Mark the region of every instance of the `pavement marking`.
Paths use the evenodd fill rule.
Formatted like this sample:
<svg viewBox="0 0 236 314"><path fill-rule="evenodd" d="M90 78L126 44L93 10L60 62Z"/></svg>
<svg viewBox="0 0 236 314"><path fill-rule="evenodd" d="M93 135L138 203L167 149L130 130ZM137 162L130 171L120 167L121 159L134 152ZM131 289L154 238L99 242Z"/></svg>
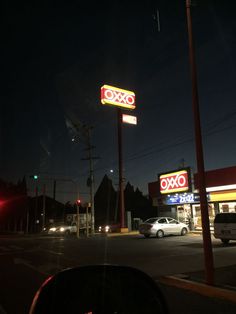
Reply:
<svg viewBox="0 0 236 314"><path fill-rule="evenodd" d="M9 249L9 247L0 246L0 250L7 252L8 252L12 249Z"/></svg>
<svg viewBox="0 0 236 314"><path fill-rule="evenodd" d="M8 246L12 249L17 250L22 250L23 248L18 246L12 245Z"/></svg>
<svg viewBox="0 0 236 314"><path fill-rule="evenodd" d="M29 261L24 259L18 258L14 258L13 262L17 265L17 264L19 265L20 264L25 266L31 269L44 275L50 275L50 274L44 271L38 267L36 267L31 264L30 263Z"/></svg>
<svg viewBox="0 0 236 314"><path fill-rule="evenodd" d="M191 281L173 276L168 276L164 277L158 277L157 282L183 289L192 291L201 295L209 297L217 298L229 301L235 303L236 303L236 291L231 290L205 284Z"/></svg>
<svg viewBox="0 0 236 314"><path fill-rule="evenodd" d="M48 253L58 255L62 255L65 253L59 252L58 252L51 250L44 249L40 249L40 250L45 252Z"/></svg>
<svg viewBox="0 0 236 314"><path fill-rule="evenodd" d="M69 268L62 265L58 265L58 263L48 263L40 265L36 267L34 266L27 260L19 258L15 258L14 260L14 264L23 265L45 276L51 276L51 275L67 268Z"/></svg>

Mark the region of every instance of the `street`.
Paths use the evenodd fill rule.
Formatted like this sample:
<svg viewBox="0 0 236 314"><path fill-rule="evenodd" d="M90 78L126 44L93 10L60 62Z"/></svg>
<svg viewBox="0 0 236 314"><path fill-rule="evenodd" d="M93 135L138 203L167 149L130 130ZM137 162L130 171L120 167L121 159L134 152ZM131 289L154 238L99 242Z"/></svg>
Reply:
<svg viewBox="0 0 236 314"><path fill-rule="evenodd" d="M0 240L0 263L1 271L0 278L1 282L0 291L0 313L15 314L27 313L33 297L40 285L48 276L66 268L81 265L107 263L126 265L132 266L141 269L155 279L160 276L171 275L200 271L204 269L203 251L202 244L202 235L189 234L186 236L173 236L160 239L152 238L146 239L141 236L137 235L117 237L108 237L98 235L92 238L83 238L79 239L71 237L67 238L60 237L38 236L13 236L1 235ZM215 267L220 267L234 265L236 264L236 241L228 246L223 246L220 241L212 238L214 255ZM186 293L170 287L162 287L168 297L172 294L177 303L179 299L175 296L182 294L182 298ZM197 296L197 299L204 299L204 297ZM193 313L189 311L185 313Z"/></svg>

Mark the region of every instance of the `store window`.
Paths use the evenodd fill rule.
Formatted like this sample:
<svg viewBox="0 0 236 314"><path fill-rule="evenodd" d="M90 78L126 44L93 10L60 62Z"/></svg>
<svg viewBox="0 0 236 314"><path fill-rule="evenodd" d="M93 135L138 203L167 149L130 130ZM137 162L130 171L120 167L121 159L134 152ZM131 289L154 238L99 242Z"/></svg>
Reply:
<svg viewBox="0 0 236 314"><path fill-rule="evenodd" d="M202 226L201 211L200 205L199 204L197 205L193 205L193 216L194 228L198 229L199 227L201 230ZM213 227L214 222L215 214L214 204L208 204L209 219L210 227Z"/></svg>
<svg viewBox="0 0 236 314"><path fill-rule="evenodd" d="M219 203L219 208L220 212L236 212L236 202L227 202L222 203Z"/></svg>
<svg viewBox="0 0 236 314"><path fill-rule="evenodd" d="M226 204L222 205L222 212L229 212L229 206L227 204L225 205Z"/></svg>

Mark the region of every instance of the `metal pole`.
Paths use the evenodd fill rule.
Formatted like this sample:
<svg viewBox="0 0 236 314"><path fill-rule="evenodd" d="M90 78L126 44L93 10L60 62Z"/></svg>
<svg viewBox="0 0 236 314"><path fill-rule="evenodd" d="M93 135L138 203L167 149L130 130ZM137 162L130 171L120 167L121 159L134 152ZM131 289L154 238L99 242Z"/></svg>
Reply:
<svg viewBox="0 0 236 314"><path fill-rule="evenodd" d="M120 218L120 222L121 228L125 228L124 215L124 198L123 179L123 168L122 149L122 113L120 108L118 108L117 110L117 114L118 136L118 146L119 166L119 200Z"/></svg>
<svg viewBox="0 0 236 314"><path fill-rule="evenodd" d="M35 215L34 220L34 230L36 233L37 229L37 224L36 224L38 208L38 186L36 186L35 191L35 213L34 217Z"/></svg>
<svg viewBox="0 0 236 314"><path fill-rule="evenodd" d="M214 285L214 266L212 248L209 219L207 198L206 194L205 175L204 162L202 141L201 128L200 117L199 104L197 82L197 75L194 49L192 29L192 24L190 8L191 4L191 0L186 0L187 25L188 29L189 51L190 66L191 70L192 92L192 104L194 120L195 136L195 143L197 163L199 186L200 201L202 222L203 238L204 255L205 263L205 269L206 283L210 285Z"/></svg>
<svg viewBox="0 0 236 314"><path fill-rule="evenodd" d="M26 200L26 234L30 233L29 232L29 209L30 211L29 199L27 195Z"/></svg>
<svg viewBox="0 0 236 314"><path fill-rule="evenodd" d="M28 235L29 231L29 208L27 208L26 217L26 232Z"/></svg>
<svg viewBox="0 0 236 314"><path fill-rule="evenodd" d="M88 204L86 204L86 235L88 238L89 234L88 220Z"/></svg>
<svg viewBox="0 0 236 314"><path fill-rule="evenodd" d="M56 180L53 180L53 199L55 202L56 198ZM55 203L54 204L55 206Z"/></svg>
<svg viewBox="0 0 236 314"><path fill-rule="evenodd" d="M91 213L91 235L94 235L95 231L95 220L94 203L94 176L93 165L93 161L91 149L92 149L91 145L90 134L90 128L88 128L88 146L89 160L90 178L90 195Z"/></svg>
<svg viewBox="0 0 236 314"><path fill-rule="evenodd" d="M46 216L45 218L46 210L46 184L43 184L43 215L42 226L42 230L43 230L45 226Z"/></svg>
<svg viewBox="0 0 236 314"><path fill-rule="evenodd" d="M77 204L77 200L76 202L77 216L77 238L81 237L80 236L80 222L79 209L79 205Z"/></svg>

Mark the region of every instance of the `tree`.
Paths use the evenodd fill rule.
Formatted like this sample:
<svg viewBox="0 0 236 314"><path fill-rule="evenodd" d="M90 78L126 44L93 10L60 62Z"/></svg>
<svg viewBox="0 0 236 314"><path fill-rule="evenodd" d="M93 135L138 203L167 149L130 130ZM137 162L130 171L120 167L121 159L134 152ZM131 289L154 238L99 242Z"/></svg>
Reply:
<svg viewBox="0 0 236 314"><path fill-rule="evenodd" d="M127 211L131 211L132 215L133 218L137 217L138 218L145 219L151 216L155 215L155 211L152 206L150 200L144 196L142 192L137 188L134 191L134 187L128 182L126 186L124 191L125 199L125 210Z"/></svg>
<svg viewBox="0 0 236 314"><path fill-rule="evenodd" d="M117 222L117 194L113 186L111 178L110 180L107 175L105 175L102 180L96 192L94 197L95 213L95 222L97 225L104 224L108 224L113 222Z"/></svg>

